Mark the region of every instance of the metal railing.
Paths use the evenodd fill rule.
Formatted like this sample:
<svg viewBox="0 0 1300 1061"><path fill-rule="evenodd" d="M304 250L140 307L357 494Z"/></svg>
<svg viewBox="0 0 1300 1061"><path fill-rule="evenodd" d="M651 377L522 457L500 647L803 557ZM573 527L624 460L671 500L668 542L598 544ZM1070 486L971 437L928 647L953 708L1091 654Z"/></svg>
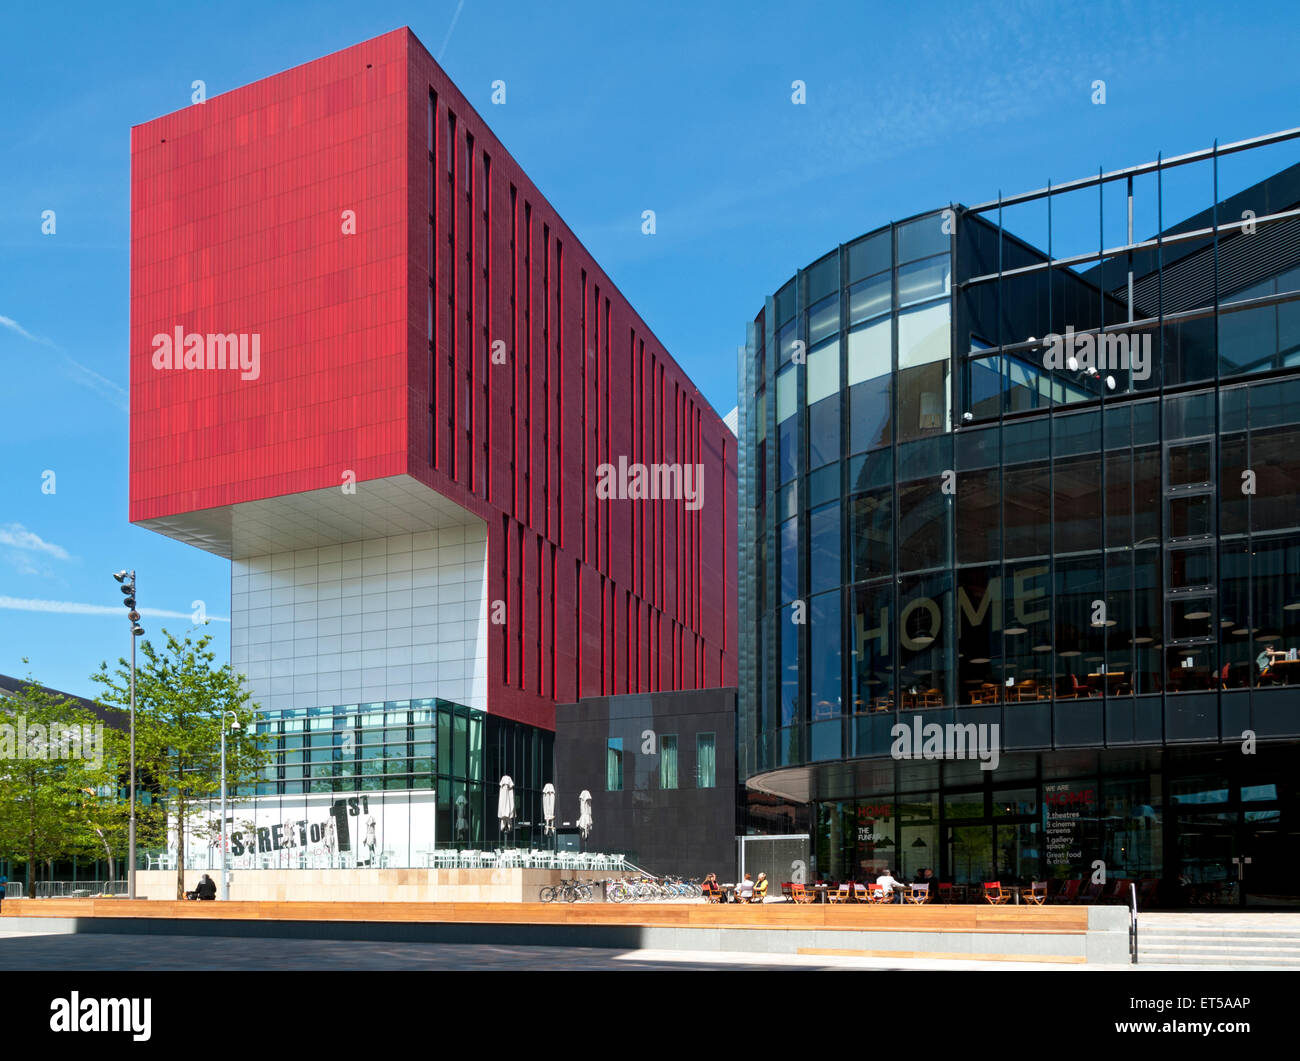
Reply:
<svg viewBox="0 0 1300 1061"><path fill-rule="evenodd" d="M1136 882L1130 881L1130 940L1131 960L1132 964L1138 964L1138 916L1137 889Z"/></svg>
<svg viewBox="0 0 1300 1061"><path fill-rule="evenodd" d="M128 891L128 881L124 879L109 881L35 881L36 898L64 898L87 897L104 895L125 896ZM11 881L10 886L10 898L21 898L25 896L25 887L14 888Z"/></svg>

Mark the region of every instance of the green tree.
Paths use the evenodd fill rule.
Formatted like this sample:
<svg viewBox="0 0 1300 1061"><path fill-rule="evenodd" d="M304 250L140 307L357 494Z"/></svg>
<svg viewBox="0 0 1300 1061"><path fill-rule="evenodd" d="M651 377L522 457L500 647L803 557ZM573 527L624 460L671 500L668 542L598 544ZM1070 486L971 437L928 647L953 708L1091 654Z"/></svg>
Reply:
<svg viewBox="0 0 1300 1061"><path fill-rule="evenodd" d="M176 898L183 899L186 831L215 836L220 826L205 814L220 792L220 744L223 719L227 719L227 789L232 808L236 785L253 783L270 760L269 737L255 733L254 716L256 708L242 676L234 674L228 663L216 668L211 636L205 633L193 642L188 635L182 641L163 629L166 644L160 651L148 639L141 642L136 674L136 757L138 777L147 778L165 805L168 832L175 838L177 859ZM92 678L105 687L100 702L121 706L130 704L130 667L124 658L111 674L105 662ZM230 730L228 712L234 711L240 723L239 730ZM137 780L137 801L142 786Z"/></svg>
<svg viewBox="0 0 1300 1061"><path fill-rule="evenodd" d="M51 690L29 677L15 695L0 702L0 852L10 859L27 863L27 897L34 898L37 869L40 863L87 851L94 832L85 810L88 792L112 791L112 764L106 752L106 726L78 701Z"/></svg>

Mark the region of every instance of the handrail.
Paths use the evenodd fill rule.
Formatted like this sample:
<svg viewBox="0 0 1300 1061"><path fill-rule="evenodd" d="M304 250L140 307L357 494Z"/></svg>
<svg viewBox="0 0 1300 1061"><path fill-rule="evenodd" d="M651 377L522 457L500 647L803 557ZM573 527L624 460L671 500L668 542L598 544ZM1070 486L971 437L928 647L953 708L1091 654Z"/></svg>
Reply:
<svg viewBox="0 0 1300 1061"><path fill-rule="evenodd" d="M1130 932L1131 954L1132 964L1138 964L1138 921L1137 890L1135 882L1130 881L1131 912Z"/></svg>

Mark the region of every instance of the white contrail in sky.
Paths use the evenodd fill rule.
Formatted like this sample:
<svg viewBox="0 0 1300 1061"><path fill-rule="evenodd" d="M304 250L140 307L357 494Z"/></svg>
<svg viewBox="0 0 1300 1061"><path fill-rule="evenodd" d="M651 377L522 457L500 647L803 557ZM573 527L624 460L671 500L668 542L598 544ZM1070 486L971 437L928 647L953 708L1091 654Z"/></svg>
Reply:
<svg viewBox="0 0 1300 1061"><path fill-rule="evenodd" d="M447 33L436 57L438 62L441 63L442 58L462 9L464 5L464 0L459 0L457 7Z"/></svg>
<svg viewBox="0 0 1300 1061"><path fill-rule="evenodd" d="M120 607L76 602L17 598L6 596L0 596L0 609L34 612L91 615L112 615L121 617L126 614ZM141 608L140 615L155 617L193 619L193 613L150 608ZM228 617L208 615L207 619L216 622L230 622Z"/></svg>

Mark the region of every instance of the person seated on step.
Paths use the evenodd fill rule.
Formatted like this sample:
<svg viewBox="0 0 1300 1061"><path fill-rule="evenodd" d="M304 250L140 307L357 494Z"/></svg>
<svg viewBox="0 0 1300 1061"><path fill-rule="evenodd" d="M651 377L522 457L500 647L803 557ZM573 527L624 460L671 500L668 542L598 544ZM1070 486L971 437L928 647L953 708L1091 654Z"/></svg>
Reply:
<svg viewBox="0 0 1300 1061"><path fill-rule="evenodd" d="M754 882L750 873L745 873L742 881L737 888L736 898L738 902L751 902L754 890Z"/></svg>

